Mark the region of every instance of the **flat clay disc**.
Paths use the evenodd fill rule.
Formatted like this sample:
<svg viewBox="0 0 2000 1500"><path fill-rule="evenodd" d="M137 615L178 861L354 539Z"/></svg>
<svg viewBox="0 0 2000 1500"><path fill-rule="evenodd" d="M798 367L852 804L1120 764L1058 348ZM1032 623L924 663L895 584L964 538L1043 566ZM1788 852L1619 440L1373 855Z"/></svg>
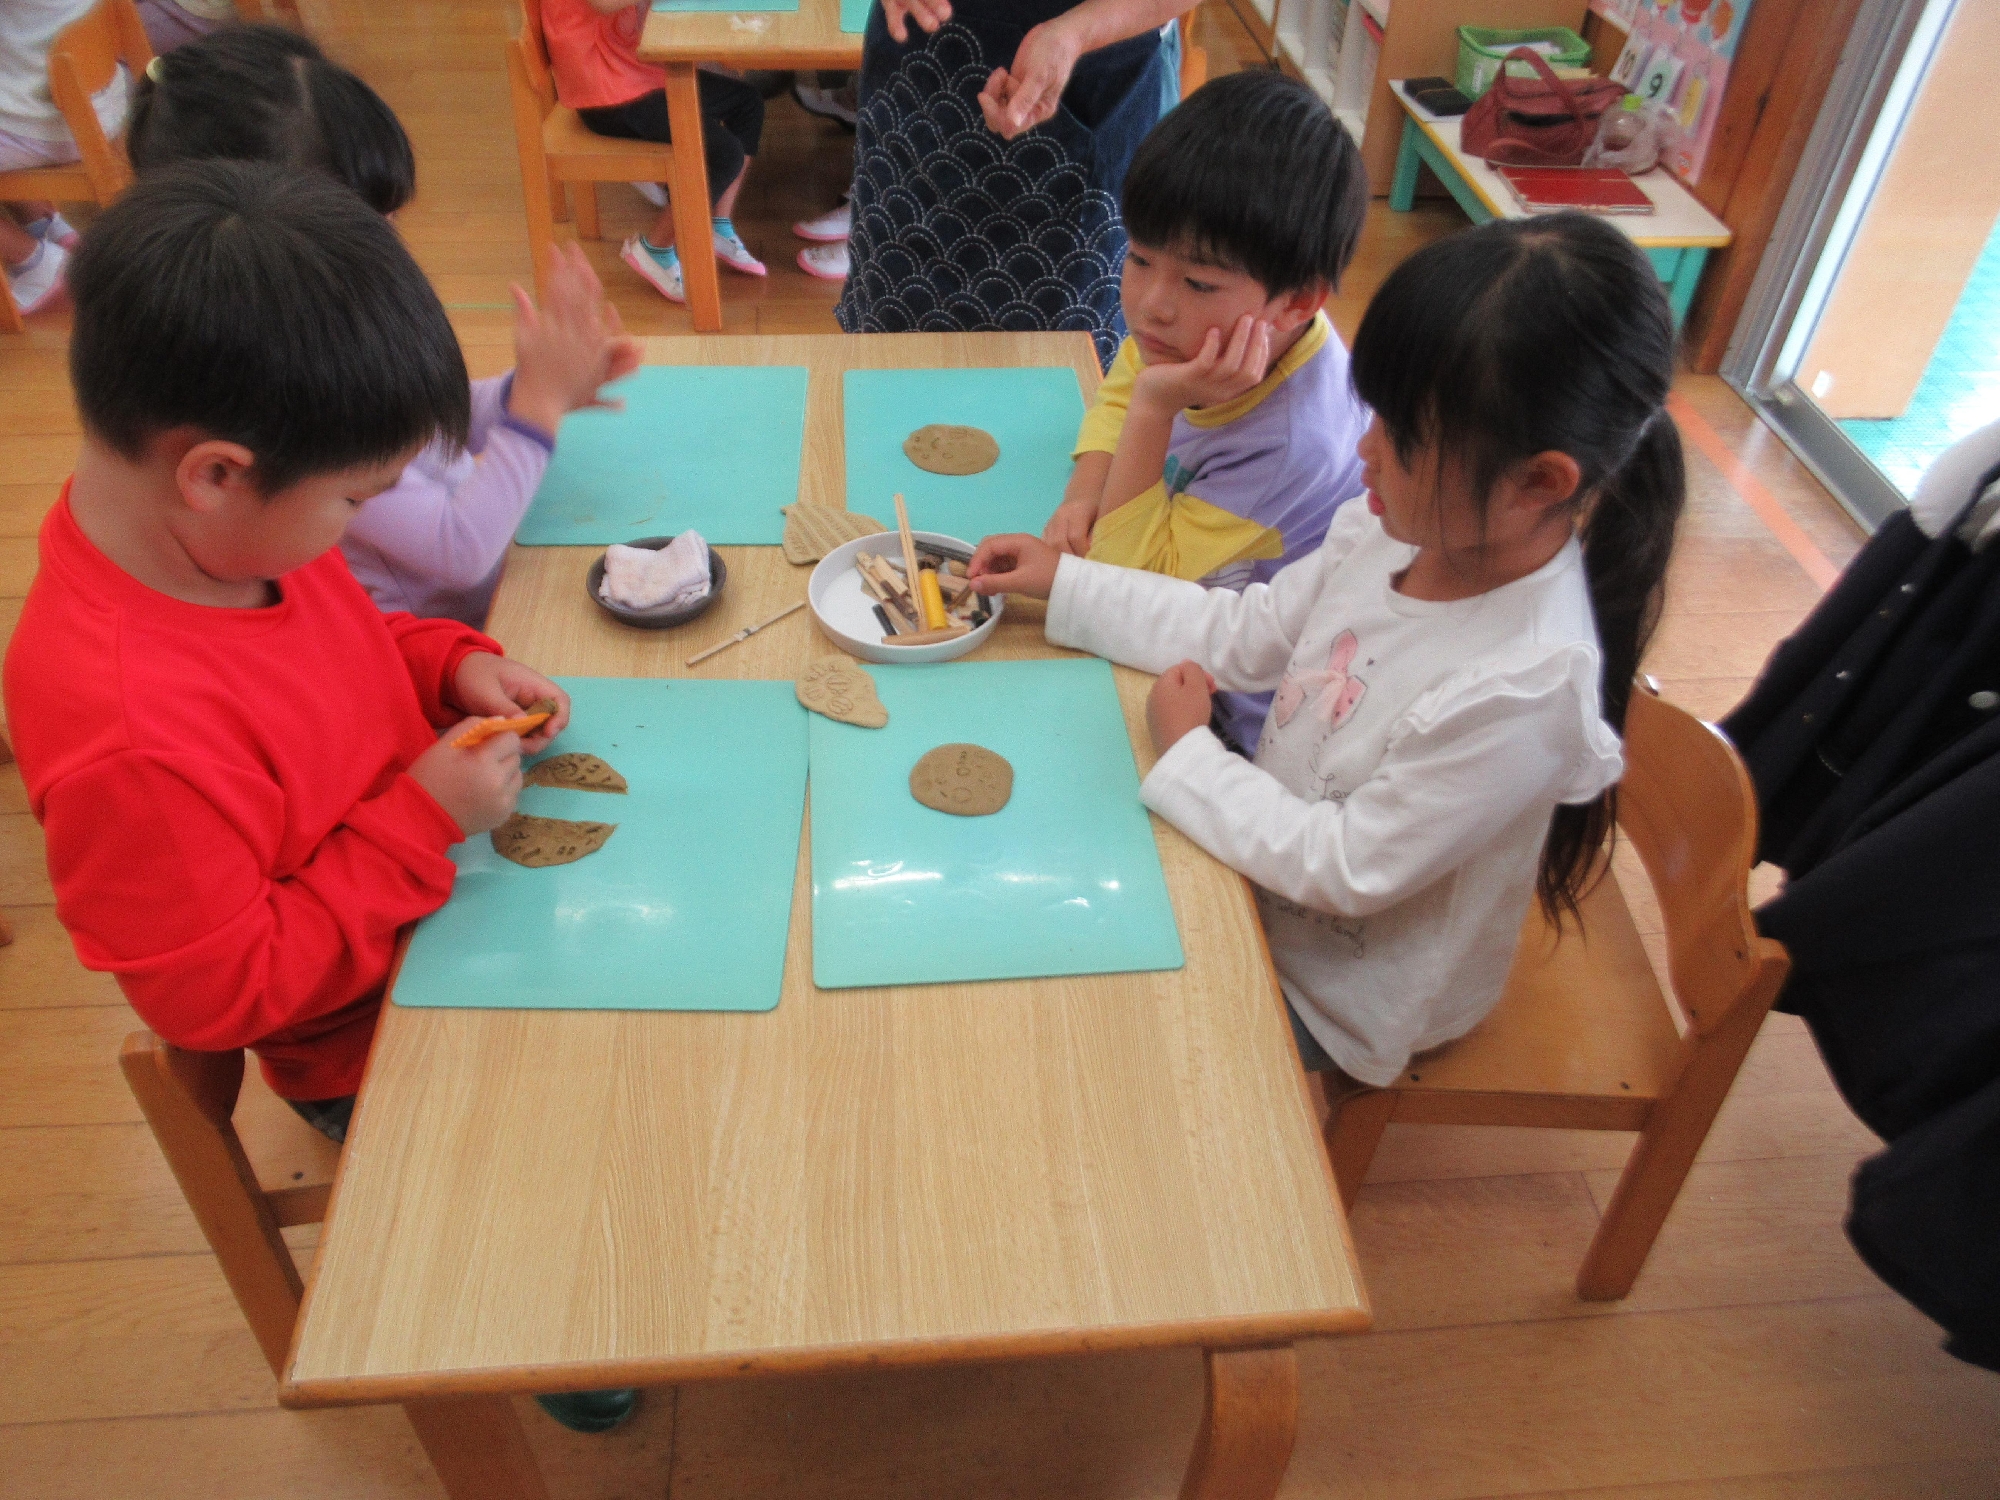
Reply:
<svg viewBox="0 0 2000 1500"><path fill-rule="evenodd" d="M525 785L558 787L579 790L623 794L629 790L625 777L596 755L580 752L567 752L539 762L527 770L523 779Z"/></svg>
<svg viewBox="0 0 2000 1500"><path fill-rule="evenodd" d="M802 564L818 560L847 541L883 533L887 529L873 517L829 505L801 503L780 508L786 518L782 541L784 555L791 563Z"/></svg>
<svg viewBox="0 0 2000 1500"><path fill-rule="evenodd" d="M1011 795L1013 772L1008 760L976 744L955 743L936 747L919 759L910 775L912 797L927 807L959 816L979 816L995 813L1005 806Z"/></svg>
<svg viewBox="0 0 2000 1500"><path fill-rule="evenodd" d="M882 728L890 721L887 711L881 703L872 677L849 657L836 655L818 658L802 671L795 682L795 694L801 704L812 711L834 720L868 728Z"/></svg>
<svg viewBox="0 0 2000 1500"><path fill-rule="evenodd" d="M492 846L501 856L525 867L538 868L572 863L598 851L609 839L617 825L599 822L565 820L526 815L517 813L491 832Z"/></svg>
<svg viewBox="0 0 2000 1500"><path fill-rule="evenodd" d="M984 430L968 426L940 424L930 424L916 430L904 441L903 451L915 465L929 472L962 477L981 472L996 464L1001 452L997 441Z"/></svg>

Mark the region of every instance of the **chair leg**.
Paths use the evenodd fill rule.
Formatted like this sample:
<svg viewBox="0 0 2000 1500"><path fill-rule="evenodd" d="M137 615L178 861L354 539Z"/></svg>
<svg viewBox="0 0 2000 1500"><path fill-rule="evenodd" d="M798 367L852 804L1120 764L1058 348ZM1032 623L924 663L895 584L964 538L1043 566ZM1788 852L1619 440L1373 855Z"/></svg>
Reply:
<svg viewBox="0 0 2000 1500"><path fill-rule="evenodd" d="M542 117L528 79L519 40L509 41L507 51L510 79L510 89L522 181L526 226L538 296L545 295L554 252L554 217L561 187L552 174L543 148Z"/></svg>
<svg viewBox="0 0 2000 1500"><path fill-rule="evenodd" d="M165 1073L167 1055L142 1032L128 1039L120 1059L122 1070L275 1376L282 1374L303 1294L302 1280L234 1131L218 1129L194 1107L185 1091Z"/></svg>
<svg viewBox="0 0 2000 1500"><path fill-rule="evenodd" d="M571 217L566 186L551 172L549 176L549 199L551 206L551 220L555 223L569 222Z"/></svg>
<svg viewBox="0 0 2000 1500"><path fill-rule="evenodd" d="M4 912L0 912L0 947L11 945L16 937L10 920Z"/></svg>
<svg viewBox="0 0 2000 1500"><path fill-rule="evenodd" d="M1331 1102L1332 1114L1322 1131L1345 1210L1352 1210L1382 1135L1393 1114L1397 1096L1392 1089L1368 1089Z"/></svg>
<svg viewBox="0 0 2000 1500"><path fill-rule="evenodd" d="M594 241L601 239L596 184L589 182L571 183L577 238Z"/></svg>
<svg viewBox="0 0 2000 1500"><path fill-rule="evenodd" d="M26 325L11 290L11 284L3 271L0 271L0 331L17 334L25 334Z"/></svg>
<svg viewBox="0 0 2000 1500"><path fill-rule="evenodd" d="M1582 1301L1620 1300L1630 1292L1717 1114L1767 1013L1778 986L1774 981L1761 1005L1746 995L1715 1031L1692 1041L1691 1055L1673 1092L1655 1105L1605 1211L1578 1275L1577 1292Z"/></svg>
<svg viewBox="0 0 2000 1500"><path fill-rule="evenodd" d="M697 332L720 332L723 325L717 264L713 252L709 190L703 145L703 124L700 111L695 66L691 63L668 63L666 89L673 143L673 181L670 188L677 244L692 323Z"/></svg>

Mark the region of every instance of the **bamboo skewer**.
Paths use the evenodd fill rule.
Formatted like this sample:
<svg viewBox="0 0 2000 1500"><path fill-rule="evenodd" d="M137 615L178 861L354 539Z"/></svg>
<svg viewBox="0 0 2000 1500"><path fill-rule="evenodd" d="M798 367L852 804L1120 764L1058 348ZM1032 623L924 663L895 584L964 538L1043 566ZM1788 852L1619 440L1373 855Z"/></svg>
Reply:
<svg viewBox="0 0 2000 1500"><path fill-rule="evenodd" d="M919 570L916 550L903 495L899 492L894 495L894 503L905 566L905 580L913 605L918 602L917 583ZM917 604L917 613L921 619L921 606Z"/></svg>
<svg viewBox="0 0 2000 1500"><path fill-rule="evenodd" d="M756 633L805 607L806 601L802 600L760 622L745 627L716 645L686 659L685 665L691 667L748 638Z"/></svg>

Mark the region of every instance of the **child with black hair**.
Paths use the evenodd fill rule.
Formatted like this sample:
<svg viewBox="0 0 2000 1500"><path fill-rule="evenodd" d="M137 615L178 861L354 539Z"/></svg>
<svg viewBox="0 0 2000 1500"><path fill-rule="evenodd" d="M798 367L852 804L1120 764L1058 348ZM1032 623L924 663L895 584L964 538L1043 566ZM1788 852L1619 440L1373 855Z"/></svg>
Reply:
<svg viewBox="0 0 2000 1500"><path fill-rule="evenodd" d="M1647 260L1620 231L1585 215L1488 224L1427 246L1392 273L1367 311L1354 347L1354 383L1375 413L1361 445L1368 501L1339 512L1318 552L1239 594L1074 558L1030 536L987 538L970 564L975 586L1049 598L1047 638L1159 673L1147 710L1159 759L1141 787L1146 804L1256 885L1272 951L1306 1065L1376 1087L1391 1082L1416 1054L1472 1030L1500 996L1531 895L1559 919L1593 880L1613 816L1624 713L1640 657L1655 622L1685 485L1680 442L1664 406L1672 384L1674 339L1667 301ZM1208 728L1215 687L1277 693L1254 764L1228 753Z"/></svg>
<svg viewBox="0 0 2000 1500"><path fill-rule="evenodd" d="M1234 589L1269 578L1319 545L1337 506L1363 489L1355 446L1369 420L1349 383L1347 353L1322 309L1353 254L1368 202L1365 171L1348 133L1308 87L1275 73L1248 71L1210 82L1163 119L1143 141L1124 182L1123 209L1130 242L1120 286L1128 333L1081 427L1072 482L1043 539L1074 555ZM1218 704L1217 728L1233 746L1254 754L1270 695L1227 693Z"/></svg>
<svg viewBox="0 0 2000 1500"><path fill-rule="evenodd" d="M567 412L600 403L599 388L635 368L640 358L579 246L559 250L540 309L517 287L515 371L472 383L469 440L463 445L435 442L418 455L395 484L358 516L341 543L354 573L382 609L483 624L514 531L535 495ZM393 215L414 196L416 167L408 138L388 105L360 78L326 58L312 39L273 25L227 26L156 59L138 88L127 145L140 176L176 162L222 158L261 161L322 173L350 187L379 214Z"/></svg>
<svg viewBox="0 0 2000 1500"><path fill-rule="evenodd" d="M205 162L150 173L101 215L74 256L70 373L84 429L80 457L40 532L40 564L5 659L5 704L32 810L44 829L58 913L86 967L115 974L136 1012L167 1041L196 1050L252 1049L273 1089L326 1135L343 1138L400 931L443 904L453 887L452 844L499 825L515 808L522 753L544 747L568 722L567 695L465 624L380 613L354 580L335 546L351 519L427 442L463 440L469 421L467 380L456 337L428 282L383 218L326 177L265 164ZM549 697L562 706L538 734L456 750L439 731Z"/></svg>

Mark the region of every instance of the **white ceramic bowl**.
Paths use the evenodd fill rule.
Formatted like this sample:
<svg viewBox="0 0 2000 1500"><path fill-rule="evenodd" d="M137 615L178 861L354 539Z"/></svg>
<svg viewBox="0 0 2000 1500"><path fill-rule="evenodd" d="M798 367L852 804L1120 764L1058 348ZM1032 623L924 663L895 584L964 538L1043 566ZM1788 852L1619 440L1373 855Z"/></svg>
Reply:
<svg viewBox="0 0 2000 1500"><path fill-rule="evenodd" d="M857 552L868 551L899 559L902 553L897 533L887 532L846 542L819 561L808 583L808 600L819 630L845 652L861 659L882 664L920 664L950 661L974 651L990 636L1001 618L1005 601L999 597L991 598L992 614L986 622L959 639L923 646L896 647L880 645L884 630L873 612L875 600L863 588L853 562ZM917 544L969 559L973 545L942 534L913 529L912 535Z"/></svg>

